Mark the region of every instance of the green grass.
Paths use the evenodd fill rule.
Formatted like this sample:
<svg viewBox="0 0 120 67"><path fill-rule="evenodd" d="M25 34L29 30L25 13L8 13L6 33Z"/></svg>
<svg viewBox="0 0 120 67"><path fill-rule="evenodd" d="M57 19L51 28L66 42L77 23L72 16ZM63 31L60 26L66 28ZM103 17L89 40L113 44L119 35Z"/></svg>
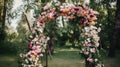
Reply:
<svg viewBox="0 0 120 67"><path fill-rule="evenodd" d="M16 60L16 56L12 55L0 55L0 67L18 67L17 61Z"/></svg>
<svg viewBox="0 0 120 67"><path fill-rule="evenodd" d="M78 51L60 51L56 53L55 53L52 60L49 60L49 65L48 63L49 67L84 67L84 63L82 62L85 62L81 59L79 53L78 55Z"/></svg>
<svg viewBox="0 0 120 67"><path fill-rule="evenodd" d="M116 52L116 56L117 57L113 58L106 57L104 60L105 67L120 67L120 51L118 51Z"/></svg>
<svg viewBox="0 0 120 67"><path fill-rule="evenodd" d="M48 67L84 67L84 60L80 58L80 56L78 52L78 50L72 49L59 49L61 48L54 50L56 51L54 55L53 55L51 60L50 57L48 57L49 61L48 59L49 64L48 62ZM0 67L18 67L17 61L15 60L17 60L17 56L13 55L0 55ZM120 54L118 54L116 58L105 58L104 61L105 67L120 67Z"/></svg>

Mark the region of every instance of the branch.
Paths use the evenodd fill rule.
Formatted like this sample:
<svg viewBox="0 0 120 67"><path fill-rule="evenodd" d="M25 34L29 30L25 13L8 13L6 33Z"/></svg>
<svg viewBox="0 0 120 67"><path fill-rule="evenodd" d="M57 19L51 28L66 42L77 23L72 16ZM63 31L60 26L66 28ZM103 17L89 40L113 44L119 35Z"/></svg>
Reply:
<svg viewBox="0 0 120 67"><path fill-rule="evenodd" d="M27 22L28 27L31 32L32 32L31 27L29 23L28 19L25 13L23 12L25 19Z"/></svg>

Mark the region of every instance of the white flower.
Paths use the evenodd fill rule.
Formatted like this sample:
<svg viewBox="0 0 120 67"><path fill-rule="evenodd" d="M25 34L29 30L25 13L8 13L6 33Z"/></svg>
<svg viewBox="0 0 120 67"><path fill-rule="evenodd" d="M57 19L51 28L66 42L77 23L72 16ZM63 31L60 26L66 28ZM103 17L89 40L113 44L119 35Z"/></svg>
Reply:
<svg viewBox="0 0 120 67"><path fill-rule="evenodd" d="M98 42L94 44L96 45L94 46L99 47L99 43Z"/></svg>
<svg viewBox="0 0 120 67"><path fill-rule="evenodd" d="M97 30L99 33L101 30L100 26Z"/></svg>
<svg viewBox="0 0 120 67"><path fill-rule="evenodd" d="M43 55L44 54L40 54L41 58Z"/></svg>
<svg viewBox="0 0 120 67"><path fill-rule="evenodd" d="M29 63L27 59L24 60L26 61L24 62Z"/></svg>
<svg viewBox="0 0 120 67"><path fill-rule="evenodd" d="M94 30L98 28L96 26L92 26L91 24L90 29L90 30Z"/></svg>
<svg viewBox="0 0 120 67"><path fill-rule="evenodd" d="M91 42L90 38L87 38L87 41L90 42Z"/></svg>
<svg viewBox="0 0 120 67"><path fill-rule="evenodd" d="M85 32L89 32L90 31L90 27L85 27L84 30L85 28Z"/></svg>
<svg viewBox="0 0 120 67"><path fill-rule="evenodd" d="M95 59L95 62L99 61L97 60L99 59Z"/></svg>
<svg viewBox="0 0 120 67"><path fill-rule="evenodd" d="M90 48L90 52L95 53L95 48Z"/></svg>
<svg viewBox="0 0 120 67"><path fill-rule="evenodd" d="M56 2L55 5L56 6L60 6L60 2Z"/></svg>
<svg viewBox="0 0 120 67"><path fill-rule="evenodd" d="M47 36L47 40L50 40L49 36L48 38Z"/></svg>

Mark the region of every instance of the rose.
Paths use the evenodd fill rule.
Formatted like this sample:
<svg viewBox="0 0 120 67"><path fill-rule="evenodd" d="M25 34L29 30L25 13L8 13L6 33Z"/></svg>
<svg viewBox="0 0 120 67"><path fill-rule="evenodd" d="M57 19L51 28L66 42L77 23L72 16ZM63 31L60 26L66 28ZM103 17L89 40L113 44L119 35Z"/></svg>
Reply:
<svg viewBox="0 0 120 67"><path fill-rule="evenodd" d="M42 8L45 10L49 9L50 7L50 3L48 3Z"/></svg>
<svg viewBox="0 0 120 67"><path fill-rule="evenodd" d="M88 51L84 53L87 55L90 53Z"/></svg>
<svg viewBox="0 0 120 67"><path fill-rule="evenodd" d="M33 47L32 42L31 42L29 43L28 44L28 48L31 49L32 49L32 45Z"/></svg>
<svg viewBox="0 0 120 67"><path fill-rule="evenodd" d="M34 51L36 52L34 53L37 53L38 56L41 52L41 51L42 50L38 49Z"/></svg>
<svg viewBox="0 0 120 67"><path fill-rule="evenodd" d="M92 63L94 60L92 58L88 58L87 60Z"/></svg>
<svg viewBox="0 0 120 67"><path fill-rule="evenodd" d="M28 37L33 38L33 36L31 35Z"/></svg>
<svg viewBox="0 0 120 67"><path fill-rule="evenodd" d="M95 48L90 48L90 52L95 53Z"/></svg>
<svg viewBox="0 0 120 67"><path fill-rule="evenodd" d="M32 50L36 50L36 46L34 46L33 45Z"/></svg>

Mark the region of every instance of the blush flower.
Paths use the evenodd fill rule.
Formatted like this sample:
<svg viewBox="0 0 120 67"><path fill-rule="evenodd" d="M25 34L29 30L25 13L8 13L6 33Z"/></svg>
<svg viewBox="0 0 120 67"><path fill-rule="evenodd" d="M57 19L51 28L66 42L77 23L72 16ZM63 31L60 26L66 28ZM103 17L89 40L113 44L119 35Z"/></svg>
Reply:
<svg viewBox="0 0 120 67"><path fill-rule="evenodd" d="M49 9L50 7L50 3L48 3L42 8L45 10Z"/></svg>
<svg viewBox="0 0 120 67"><path fill-rule="evenodd" d="M92 63L94 60L92 58L88 58L87 60Z"/></svg>
<svg viewBox="0 0 120 67"><path fill-rule="evenodd" d="M90 52L95 53L95 48L90 48Z"/></svg>

